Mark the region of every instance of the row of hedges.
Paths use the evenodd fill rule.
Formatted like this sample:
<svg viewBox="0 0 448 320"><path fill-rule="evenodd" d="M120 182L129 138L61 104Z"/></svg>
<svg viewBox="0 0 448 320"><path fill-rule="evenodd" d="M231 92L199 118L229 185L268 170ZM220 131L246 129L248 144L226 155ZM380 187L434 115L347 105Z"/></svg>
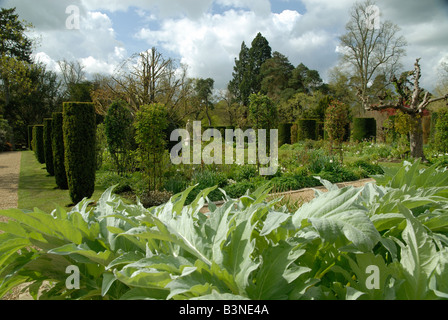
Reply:
<svg viewBox="0 0 448 320"><path fill-rule="evenodd" d="M279 132L279 146L286 144L294 144L300 141L326 139L327 137L326 133L324 130L324 124L318 120L314 119L300 119L295 123L286 123L280 124L278 128ZM351 138L354 141L370 140L376 138L376 120L372 118L355 118L353 122L353 127L350 131L350 125L347 126L346 131L347 133L344 140L347 141Z"/></svg>
<svg viewBox="0 0 448 320"><path fill-rule="evenodd" d="M73 203L81 202L85 197L89 198L93 195L95 183L96 161L96 117L93 103L86 103L70 102L63 104L63 113L53 113L53 117L44 120L44 124L32 126L32 139L30 143L39 163L46 165L46 169L50 176L55 176L57 186L61 189L68 189Z"/></svg>

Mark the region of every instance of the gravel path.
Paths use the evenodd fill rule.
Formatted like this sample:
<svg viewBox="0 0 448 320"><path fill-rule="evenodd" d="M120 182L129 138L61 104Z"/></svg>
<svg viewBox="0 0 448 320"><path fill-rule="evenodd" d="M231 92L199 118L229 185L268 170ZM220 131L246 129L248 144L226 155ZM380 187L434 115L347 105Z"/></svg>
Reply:
<svg viewBox="0 0 448 320"><path fill-rule="evenodd" d="M324 187L320 186L313 188L307 188L299 190L282 193L274 194L270 195L270 197L273 196L277 197L282 196L287 199L289 199L293 203L295 202L304 203L308 202L314 199L315 195L315 189L325 192L329 191ZM365 184L375 182L375 180L368 178L369 179L364 179L356 181L351 182L335 183L339 188L343 188L348 186L352 186L356 188L364 186Z"/></svg>
<svg viewBox="0 0 448 320"><path fill-rule="evenodd" d="M313 188L306 188L287 192L270 194L267 200L275 198L282 197L286 200L289 200L291 204L297 203L302 204L310 201L314 199L315 195L315 189L325 192L328 190L324 187L320 186ZM337 183L336 184L339 188L343 188L349 186L357 187L361 187L368 183L372 183L376 180L368 178L369 179L364 179L356 181L349 182ZM207 203L201 210L202 213L206 213L209 212ZM216 205L221 205L224 201L215 202Z"/></svg>
<svg viewBox="0 0 448 320"><path fill-rule="evenodd" d="M0 154L0 210L15 208L18 206L18 192L21 157L21 152L5 152ZM21 296L20 290L23 286L14 290L1 300L29 300L28 297ZM8 218L0 216L0 222L6 222Z"/></svg>
<svg viewBox="0 0 448 320"><path fill-rule="evenodd" d="M21 152L5 152L0 154L0 210L13 208L17 208L18 204L18 190L20 169L21 159Z"/></svg>

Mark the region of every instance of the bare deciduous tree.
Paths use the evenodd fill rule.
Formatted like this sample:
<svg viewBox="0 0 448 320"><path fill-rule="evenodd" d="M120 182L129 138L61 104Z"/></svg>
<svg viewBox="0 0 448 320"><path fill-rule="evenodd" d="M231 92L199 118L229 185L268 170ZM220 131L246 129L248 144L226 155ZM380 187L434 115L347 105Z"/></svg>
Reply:
<svg viewBox="0 0 448 320"><path fill-rule="evenodd" d="M134 55L130 58L124 61L112 77L116 84L114 91L120 91L126 98L125 100L129 103L134 112L138 111L142 105L157 103L165 105L168 115L173 123L181 120L183 112L181 110L186 108L185 97L188 96L191 90L187 75L187 67L182 65L178 66L171 58L165 59L162 54L155 48L151 49Z"/></svg>
<svg viewBox="0 0 448 320"><path fill-rule="evenodd" d="M380 11L372 12L372 8L377 8L371 0L360 3L356 3L352 8L350 15L350 19L346 26L346 33L340 37L340 44L342 48L342 61L351 71L351 75L355 81L358 95L362 102L364 102L369 93L369 88L377 75L384 74L387 80L396 72L399 66L399 60L405 53L404 47L406 46L405 38L399 35L400 28L390 21L381 21ZM362 113L367 106L363 103ZM372 19L376 19L375 23L372 23ZM378 14L378 16L372 16L372 14Z"/></svg>

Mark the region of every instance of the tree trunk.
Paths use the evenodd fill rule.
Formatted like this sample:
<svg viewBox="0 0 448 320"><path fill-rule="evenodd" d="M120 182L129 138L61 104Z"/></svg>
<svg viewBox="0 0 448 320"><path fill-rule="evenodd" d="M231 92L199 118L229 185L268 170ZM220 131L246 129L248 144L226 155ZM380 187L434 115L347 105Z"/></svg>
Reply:
<svg viewBox="0 0 448 320"><path fill-rule="evenodd" d="M411 119L410 142L410 148L411 156L416 159L421 157L422 161L426 161L426 159L424 155L423 146L423 135L422 120L420 115L416 114L411 114Z"/></svg>

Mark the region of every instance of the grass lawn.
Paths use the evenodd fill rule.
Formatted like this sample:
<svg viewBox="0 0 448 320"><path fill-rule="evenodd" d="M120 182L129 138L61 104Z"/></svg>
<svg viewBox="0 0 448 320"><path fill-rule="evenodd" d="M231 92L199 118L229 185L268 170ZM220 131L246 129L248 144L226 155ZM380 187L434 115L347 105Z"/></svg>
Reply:
<svg viewBox="0 0 448 320"><path fill-rule="evenodd" d="M48 175L44 164L38 163L33 152L31 151L23 151L21 157L21 165L19 182L18 201L18 205L19 209L30 210L36 208L49 213L54 210L57 206L70 210L69 205L73 203L70 198L68 190L61 190L57 188L54 177ZM106 189L102 186L96 185L92 200L98 200L101 195Z"/></svg>

